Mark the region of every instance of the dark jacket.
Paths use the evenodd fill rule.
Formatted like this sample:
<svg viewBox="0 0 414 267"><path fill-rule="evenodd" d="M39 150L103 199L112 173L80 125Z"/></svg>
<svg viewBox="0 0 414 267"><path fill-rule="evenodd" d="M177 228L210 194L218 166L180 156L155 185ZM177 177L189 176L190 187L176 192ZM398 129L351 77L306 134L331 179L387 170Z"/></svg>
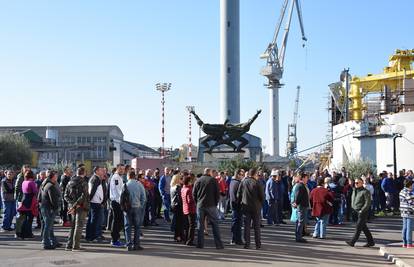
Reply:
<svg viewBox="0 0 414 267"><path fill-rule="evenodd" d="M326 215L331 214L333 210L333 207L332 209L334 199L330 191L329 190L323 187L317 187L312 191L310 195L310 199L312 206L312 216L317 217L322 217Z"/></svg>
<svg viewBox="0 0 414 267"><path fill-rule="evenodd" d="M241 182L238 189L237 194L238 203L240 203L243 212L248 212L252 213L256 212L260 212L264 199L264 195L263 188L259 182L253 178L249 177L245 177Z"/></svg>
<svg viewBox="0 0 414 267"><path fill-rule="evenodd" d="M234 210L239 210L240 208L237 202L237 193L241 180L236 179L233 177L230 182L229 188L229 192L231 208Z"/></svg>
<svg viewBox="0 0 414 267"><path fill-rule="evenodd" d="M296 186L298 186L294 199L294 202L300 209L309 208L310 203L309 200L309 195L308 191L306 187L303 183L300 183Z"/></svg>
<svg viewBox="0 0 414 267"><path fill-rule="evenodd" d="M354 188L352 195L352 208L359 213L363 214L367 214L371 205L371 195L369 191L362 187L360 188Z"/></svg>
<svg viewBox="0 0 414 267"><path fill-rule="evenodd" d="M198 208L204 208L213 207L217 206L219 199L219 189L218 184L214 178L210 176L203 176L199 178L198 178L194 186L193 191L193 196Z"/></svg>
<svg viewBox="0 0 414 267"><path fill-rule="evenodd" d="M15 181L14 179L10 180L6 179L8 178L3 178L3 180L1 182L1 196L3 201L14 201L15 199L14 197Z"/></svg>
<svg viewBox="0 0 414 267"><path fill-rule="evenodd" d="M22 185L22 184L24 180L24 175L25 174L19 173L16 180L15 189L15 193L14 197L17 202L21 202L23 198Z"/></svg>
<svg viewBox="0 0 414 267"><path fill-rule="evenodd" d="M47 178L46 182L41 184L40 191L41 196L40 201L40 206L43 207L54 210L58 210L61 196L60 191L58 191L56 186L53 182L48 179Z"/></svg>
<svg viewBox="0 0 414 267"><path fill-rule="evenodd" d="M73 203L68 203L68 207L68 208L72 208L78 206L82 208L86 211L88 211L90 207L90 203L88 189L88 182L87 177L86 177L75 176L71 178L71 182L73 179L77 183L81 183L82 185L82 193L77 200ZM65 200L68 202L67 196L68 190L68 188L66 188L65 193Z"/></svg>

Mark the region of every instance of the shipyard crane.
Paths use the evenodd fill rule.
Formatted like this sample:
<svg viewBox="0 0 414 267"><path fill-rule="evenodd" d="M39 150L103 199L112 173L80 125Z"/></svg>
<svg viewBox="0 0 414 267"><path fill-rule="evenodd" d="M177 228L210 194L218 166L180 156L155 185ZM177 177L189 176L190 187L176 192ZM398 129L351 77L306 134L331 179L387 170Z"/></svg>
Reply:
<svg viewBox="0 0 414 267"><path fill-rule="evenodd" d="M286 152L288 159L292 159L296 158L297 154L297 137L296 133L298 114L299 97L300 93L300 86L297 86L297 91L294 108L293 118L292 123L288 123L288 130L287 145Z"/></svg>
<svg viewBox="0 0 414 267"><path fill-rule="evenodd" d="M279 131L278 92L279 88L282 86L281 81L283 75L285 56L288 38L292 17L295 7L298 15L303 41L307 41L305 36L301 10L299 0L284 0L279 19L275 29L273 40L268 46L264 53L259 57L262 59L266 59L266 65L261 70L261 74L267 78L268 82L266 85L269 90L270 98L270 155L277 157L279 154L279 137L278 135ZM290 4L287 19L280 47L277 44L278 37L288 8L289 2Z"/></svg>

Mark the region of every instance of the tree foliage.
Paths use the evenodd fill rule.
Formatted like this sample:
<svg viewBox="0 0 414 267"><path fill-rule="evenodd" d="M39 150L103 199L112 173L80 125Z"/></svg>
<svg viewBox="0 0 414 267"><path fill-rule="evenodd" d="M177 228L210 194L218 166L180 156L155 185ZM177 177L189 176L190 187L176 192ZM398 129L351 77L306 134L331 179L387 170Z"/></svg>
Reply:
<svg viewBox="0 0 414 267"><path fill-rule="evenodd" d="M0 166L10 166L17 167L23 164L30 164L32 152L31 154L30 146L26 138L22 136L14 134L8 133L0 136Z"/></svg>
<svg viewBox="0 0 414 267"><path fill-rule="evenodd" d="M348 163L344 164L344 166L349 174L350 178L353 179L359 178L363 175L367 175L369 172L376 173L376 168L373 162L369 160L357 159L355 160L349 161Z"/></svg>
<svg viewBox="0 0 414 267"><path fill-rule="evenodd" d="M237 157L237 158L220 162L219 167L218 166L219 171L228 171L229 175L233 175L236 169L243 169L247 171L252 168L260 169L258 168L260 168L266 171L266 169L264 165L255 161L250 160L246 160L240 157Z"/></svg>

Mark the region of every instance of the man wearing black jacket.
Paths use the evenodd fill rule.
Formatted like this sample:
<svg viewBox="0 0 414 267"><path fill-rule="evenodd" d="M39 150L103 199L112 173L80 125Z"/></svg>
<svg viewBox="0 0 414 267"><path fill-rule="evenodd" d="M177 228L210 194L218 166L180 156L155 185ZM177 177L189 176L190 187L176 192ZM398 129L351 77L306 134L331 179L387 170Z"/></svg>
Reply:
<svg viewBox="0 0 414 267"><path fill-rule="evenodd" d="M241 180L244 176L244 171L245 170L241 169L236 170L234 175L231 179L229 189L230 203L232 211L232 223L231 225L232 239L230 244L234 245L235 244L239 245L243 245L242 236L241 237L242 215L240 206L237 200L237 193Z"/></svg>
<svg viewBox="0 0 414 267"><path fill-rule="evenodd" d="M261 214L260 214L263 201L264 201L264 193L261 184L257 181L258 177L256 169L249 169L248 176L243 179L238 189L237 194L238 203L240 203L241 209L244 216L244 232L245 244L244 248L250 248L250 232L251 224L253 223L255 238L256 249L261 249L260 223L261 225Z"/></svg>
<svg viewBox="0 0 414 267"><path fill-rule="evenodd" d="M61 201L61 195L59 191L56 187L58 175L55 171L51 171L45 181L41 185L40 190L40 209L42 216L42 238L43 248L48 250L55 249L58 245L57 239L54 234L54 220L58 213L60 201Z"/></svg>
<svg viewBox="0 0 414 267"><path fill-rule="evenodd" d="M207 168L204 171L204 175L199 178L196 182L193 189L193 196L197 206L198 225L198 229L197 248L204 248L204 223L206 216L211 223L213 232L215 244L217 249L222 249L224 248L220 237L220 233L218 223L218 213L217 206L219 199L219 189L218 184L215 179L211 175L211 169Z"/></svg>
<svg viewBox="0 0 414 267"><path fill-rule="evenodd" d="M72 176L72 171L70 167L66 166L60 179L60 189L62 196L62 202L61 213L60 215L63 222L62 226L65 227L70 227L71 223L70 224L71 218L68 218L72 215L68 215L68 204L64 199L63 197L66 189L67 184L68 184Z"/></svg>
<svg viewBox="0 0 414 267"><path fill-rule="evenodd" d="M103 208L106 201L107 201L105 191L106 193L106 183L103 181L105 173L103 167L98 166L93 169L94 174L89 180L88 187L90 204L90 208L86 228L86 240L90 242L94 240L102 241L102 227L104 212Z"/></svg>
<svg viewBox="0 0 414 267"><path fill-rule="evenodd" d="M308 210L310 206L309 197L309 192L306 185L308 181L308 176L305 174L301 174L298 182L297 187L292 204L293 207L297 208L297 212L296 231L295 230L296 236L296 242L306 243L307 241L303 238L303 234L306 223L306 219Z"/></svg>

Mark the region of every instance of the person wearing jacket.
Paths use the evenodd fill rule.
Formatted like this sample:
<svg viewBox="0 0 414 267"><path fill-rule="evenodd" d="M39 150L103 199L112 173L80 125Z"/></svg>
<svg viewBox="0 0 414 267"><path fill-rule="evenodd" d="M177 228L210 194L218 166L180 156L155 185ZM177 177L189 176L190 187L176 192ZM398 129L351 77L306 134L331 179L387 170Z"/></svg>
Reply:
<svg viewBox="0 0 414 267"><path fill-rule="evenodd" d="M96 166L93 171L93 176L89 179L88 188L89 197L90 203L90 208L86 228L86 234L85 239L90 242L95 240L102 241L102 228L104 212L104 205L107 201L105 191L106 193L106 184L104 180L104 167Z"/></svg>
<svg viewBox="0 0 414 267"><path fill-rule="evenodd" d="M141 182L137 181L135 171L129 171L127 175L128 180L126 184L126 187L129 193L129 198L131 206L130 210L124 212L125 220L125 233L128 251L139 250L143 250L143 248L140 244L140 237L141 227L143 220L145 211L146 201L147 201L145 189ZM132 228L134 228L134 235L132 240Z"/></svg>
<svg viewBox="0 0 414 267"><path fill-rule="evenodd" d="M66 246L66 250L70 250L76 252L86 250L80 247L80 241L85 220L85 219L90 207L90 203L88 189L88 184L86 175L86 171L84 167L79 167L76 172L76 176L72 177L66 188L64 196L65 201L68 203L68 213L72 215L71 229L70 229ZM73 201L71 198L71 184L76 184L80 189L79 194Z"/></svg>
<svg viewBox="0 0 414 267"><path fill-rule="evenodd" d="M14 197L15 183L13 170L7 170L5 173L6 177L1 180L1 198L3 202L3 210L4 214L3 215L2 230L7 231L14 231L11 227L13 219L13 218L16 214L16 201Z"/></svg>
<svg viewBox="0 0 414 267"><path fill-rule="evenodd" d="M192 183L192 176L188 175L184 175L183 182L183 187L181 190L181 195L183 207L184 221L185 228L184 231L184 238L186 246L194 246L194 241L196 222L196 205L192 193L193 186Z"/></svg>
<svg viewBox="0 0 414 267"><path fill-rule="evenodd" d="M33 218L37 216L39 211L38 206L37 199L38 189L34 181L35 177L34 173L30 170L24 174L24 180L22 184L22 192L23 196L21 201L17 210L23 215L24 215L25 219L23 222L21 229L21 234L20 236L22 239L27 238L33 238L34 236L32 232L32 228Z"/></svg>
<svg viewBox="0 0 414 267"><path fill-rule="evenodd" d="M271 177L267 180L265 190L266 200L268 203L268 208L269 206L267 220L268 226L273 224L278 225L282 222L282 211L283 205L282 201L284 188L283 182L281 180L281 176L278 170L273 169L271 173Z"/></svg>
<svg viewBox="0 0 414 267"><path fill-rule="evenodd" d="M51 171L45 181L41 184L40 189L40 209L42 216L42 238L43 248L47 250L54 249L59 246L56 238L54 234L54 220L58 213L61 195L60 191L58 191L56 186L58 177L56 171Z"/></svg>
<svg viewBox="0 0 414 267"><path fill-rule="evenodd" d="M395 195L397 191L396 191L393 175L390 171L387 176L383 178L381 185L381 187L384 193L385 193L386 203L386 210L389 211L396 211L392 209L395 209Z"/></svg>
<svg viewBox="0 0 414 267"><path fill-rule="evenodd" d="M403 243L402 247L409 248L413 248L412 239L412 231L414 215L414 195L412 191L413 187L413 181L406 179L404 182L404 188L400 191L399 195L400 203L400 209L401 215L403 222L402 235Z"/></svg>
<svg viewBox="0 0 414 267"><path fill-rule="evenodd" d="M66 187L70 180L72 176L72 170L70 167L66 166L60 179L60 190L62 195L61 196L62 200L61 215L60 214L63 223L62 224L63 227L70 227L71 225L70 223L71 219L67 212L68 210L68 204L64 199L64 193L66 189Z"/></svg>
<svg viewBox="0 0 414 267"><path fill-rule="evenodd" d="M324 179L320 176L317 180L317 187L311 192L310 196L310 200L312 207L312 216L316 217L316 222L314 231L313 238L319 238L324 239L326 236L326 229L328 222L329 216L333 211L332 207L334 198L327 188L324 188Z"/></svg>
<svg viewBox="0 0 414 267"><path fill-rule="evenodd" d="M181 242L185 241L184 238L184 223L183 204L181 195L181 191L183 182L183 177L179 174L175 174L172 178L170 186L171 204L171 210L173 213L173 221L175 222L174 227L174 240L177 242ZM188 176L188 172L183 175Z"/></svg>
<svg viewBox="0 0 414 267"><path fill-rule="evenodd" d="M292 207L296 209L296 217L297 215L296 224L296 230L295 232L296 242L304 243L308 242L303 238L308 210L310 206L309 197L309 192L306 186L308 178L308 174L302 173L297 177L298 181L295 187L293 195Z"/></svg>
<svg viewBox="0 0 414 267"><path fill-rule="evenodd" d="M230 244L235 245L233 244L240 245L244 245L242 238L241 230L242 224L242 217L241 208L237 200L237 192L242 179L244 176L244 169L239 169L235 171L234 177L231 180L229 187L229 191L230 203L232 211L232 220L231 227L232 239Z"/></svg>
<svg viewBox="0 0 414 267"><path fill-rule="evenodd" d="M367 226L367 222L369 211L371 204L371 196L370 192L363 187L363 181L360 177L355 180L355 188L352 193L352 208L357 215L358 216L355 233L351 241L345 241L348 245L353 247L359 238L361 231L363 231L367 239L367 243L363 247L371 247L375 245L372 235Z"/></svg>
<svg viewBox="0 0 414 267"><path fill-rule="evenodd" d="M121 209L120 202L120 198L123 187L123 177L125 170L125 165L119 163L115 172L110 180L110 196L112 212L113 218L112 216L111 241L111 245L114 247L124 247L124 244L120 242L120 232L123 226L124 217Z"/></svg>
<svg viewBox="0 0 414 267"><path fill-rule="evenodd" d="M248 172L248 176L242 180L239 186L237 193L237 198L241 208L244 218L244 233L245 243L244 248L249 250L250 246L250 228L253 223L256 249L261 249L261 235L260 231L261 217L261 213L262 204L264 200L264 193L262 187L257 180L258 179L257 170L255 169L250 169Z"/></svg>
<svg viewBox="0 0 414 267"><path fill-rule="evenodd" d="M30 166L28 165L23 165L21 169L21 171L17 176L17 177L15 185L15 193L14 197L16 201L16 206L20 206L22 201L23 195L22 188L22 184L24 181L24 176L26 172L31 170ZM25 214L18 211L16 217L15 230L16 232L15 237L17 238L21 238L22 227L23 223L26 219Z"/></svg>
<svg viewBox="0 0 414 267"><path fill-rule="evenodd" d="M217 206L219 199L219 190L218 185L214 178L211 175L211 169L205 168L203 176L197 179L194 185L193 192L193 197L196 203L197 215L198 216L197 225L198 230L197 235L197 248L204 248L204 229L205 225L204 222L207 217L212 226L213 233L215 244L217 249L223 249L224 247L220 236L220 232L218 224L217 210Z"/></svg>
<svg viewBox="0 0 414 267"><path fill-rule="evenodd" d="M161 195L164 207L164 220L169 223L171 222L170 216L169 211L170 213L171 199L170 193L171 175L171 168L166 167L164 170L164 174L160 179L158 186L159 191Z"/></svg>

